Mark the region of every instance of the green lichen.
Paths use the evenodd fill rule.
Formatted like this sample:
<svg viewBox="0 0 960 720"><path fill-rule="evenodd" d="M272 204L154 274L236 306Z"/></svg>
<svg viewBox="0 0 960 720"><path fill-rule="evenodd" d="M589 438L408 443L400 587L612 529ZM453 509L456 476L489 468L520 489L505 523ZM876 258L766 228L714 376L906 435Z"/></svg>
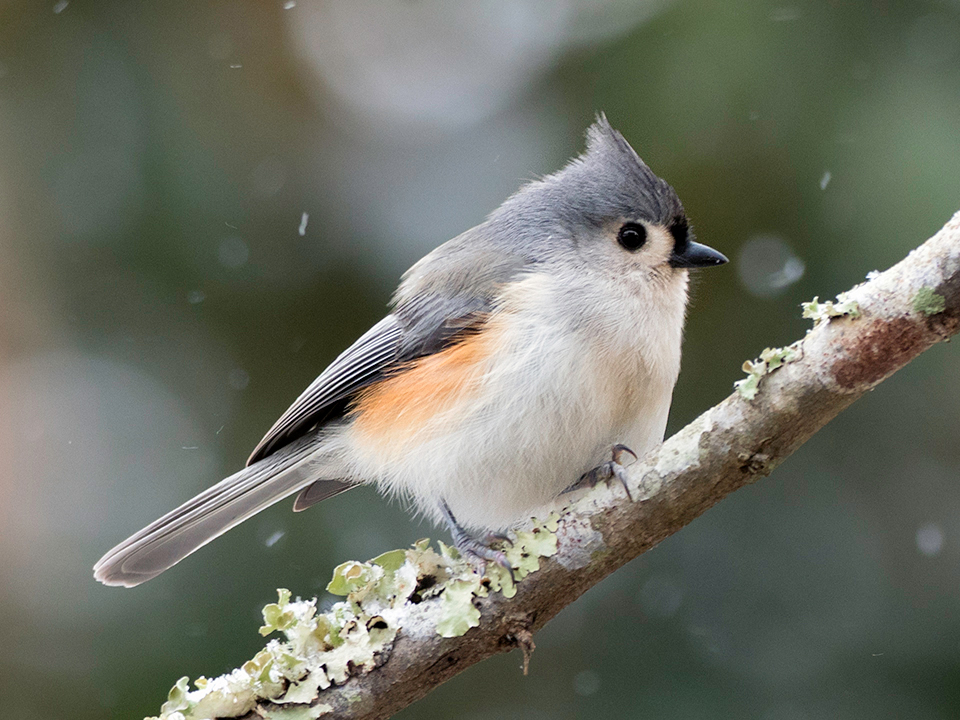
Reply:
<svg viewBox="0 0 960 720"><path fill-rule="evenodd" d="M516 537L513 544L504 551L513 569L514 577L518 582L528 575L540 569L540 558L550 557L556 554L558 548L556 532L559 526L559 514L551 513L547 520L542 522L537 519L529 531L520 530L515 533Z"/></svg>
<svg viewBox="0 0 960 720"><path fill-rule="evenodd" d="M513 543L503 551L512 568L512 575L503 568L495 565L487 568L487 574L491 590L502 593L507 599L516 595L516 583L540 568L540 558L550 557L556 554L558 546L556 532L559 527L560 515L553 511L544 522L534 518L530 531L516 531Z"/></svg>
<svg viewBox="0 0 960 720"><path fill-rule="evenodd" d="M932 288L924 286L917 293L914 298L912 305L915 312L928 316L936 315L943 312L946 307L945 297L935 292Z"/></svg>
<svg viewBox="0 0 960 720"><path fill-rule="evenodd" d="M190 709L190 701L188 700L189 686L189 678L185 676L179 679L171 689L168 694L168 698L161 708L162 715L170 715L176 712Z"/></svg>
<svg viewBox="0 0 960 720"><path fill-rule="evenodd" d="M264 620L264 625L258 630L262 636L266 636L275 631L287 629L295 620L295 615L288 607L291 594L289 590L283 589L278 590L279 596L279 602L266 605L263 609L262 613Z"/></svg>
<svg viewBox="0 0 960 720"><path fill-rule="evenodd" d="M447 584L441 599L442 614L440 619L437 623L437 633L443 637L457 637L463 635L471 628L479 625L480 611L474 604L474 598L480 596L486 596L487 592L481 583L479 576L474 575L469 578L455 580Z"/></svg>
<svg viewBox="0 0 960 720"><path fill-rule="evenodd" d="M792 362L803 357L799 341L782 348L765 348L758 359L744 362L742 369L747 373L747 377L734 383L734 387L741 396L747 400L753 400L757 395L761 378L776 370L785 364Z"/></svg>
<svg viewBox="0 0 960 720"><path fill-rule="evenodd" d="M314 704L323 690L374 669L390 651L397 634L403 609L412 598L418 603L439 596L440 614L435 631L444 637L460 636L479 624L481 614L475 605L476 599L498 591L511 598L517 590L507 570L489 563L486 581L453 548L439 542L439 552L431 548L429 540L420 540L409 549L389 551L365 563L352 561L338 565L326 590L345 598L323 613L317 613L316 600L292 600L290 590L278 589L278 601L264 606L261 634L281 633L286 639L272 639L260 653L233 672L214 679L198 678L192 691L185 676L171 690L159 716L148 720L197 720L216 717L235 717L254 711L261 717L277 720L312 720L334 712L328 704ZM515 542L504 551L513 568L516 582L539 569L539 559L556 554L559 517L555 512L545 521L535 521L529 530L517 531Z"/></svg>
<svg viewBox="0 0 960 720"><path fill-rule="evenodd" d="M801 343L798 341L786 347L780 348L765 348L757 360L746 361L741 368L747 373L747 377L735 382L734 386L741 397L749 401L754 399L758 393L762 378L784 365L802 357ZM841 292L834 301L820 302L818 297L801 304L803 317L814 321L814 327L835 318L844 316L857 319L861 314L858 302Z"/></svg>
<svg viewBox="0 0 960 720"><path fill-rule="evenodd" d="M814 320L814 327L835 317L847 316L853 318L859 317L861 313L857 301L849 297L844 293L840 293L835 301L820 302L818 297L814 297L812 301L801 304L802 310L802 317Z"/></svg>
<svg viewBox="0 0 960 720"><path fill-rule="evenodd" d="M382 575L382 568L366 563L362 563L355 561L348 561L335 568L333 577L325 589L332 594L340 596L345 596L369 585Z"/></svg>

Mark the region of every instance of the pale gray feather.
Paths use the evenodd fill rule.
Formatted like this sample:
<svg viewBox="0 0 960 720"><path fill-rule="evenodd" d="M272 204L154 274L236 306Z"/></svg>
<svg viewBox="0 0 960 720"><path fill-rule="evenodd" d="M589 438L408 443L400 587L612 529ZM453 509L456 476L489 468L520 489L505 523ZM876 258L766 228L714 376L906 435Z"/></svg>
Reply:
<svg viewBox="0 0 960 720"><path fill-rule="evenodd" d="M256 447L248 460L248 465L268 456L278 448L328 418L327 410L379 377L384 368L396 360L403 334L403 328L397 317L391 314L376 324L333 361L307 388L275 423Z"/></svg>
<svg viewBox="0 0 960 720"><path fill-rule="evenodd" d="M356 486L358 484L337 480L318 480L300 491L294 503L293 512L300 512L322 501L339 494Z"/></svg>
<svg viewBox="0 0 960 720"><path fill-rule="evenodd" d="M93 567L96 579L108 585L135 586L156 576L199 548L241 522L283 498L301 489L316 477L309 458L317 451L316 437L306 437L280 449L270 456L223 480L157 520L110 551Z"/></svg>

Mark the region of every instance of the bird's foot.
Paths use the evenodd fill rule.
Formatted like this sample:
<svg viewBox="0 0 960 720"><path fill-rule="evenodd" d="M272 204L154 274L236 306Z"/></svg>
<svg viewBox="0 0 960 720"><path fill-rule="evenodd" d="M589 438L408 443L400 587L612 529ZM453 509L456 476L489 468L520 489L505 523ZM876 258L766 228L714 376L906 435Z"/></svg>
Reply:
<svg viewBox="0 0 960 720"><path fill-rule="evenodd" d="M445 501L441 501L440 506L441 512L450 530L455 546L464 558L482 574L485 570L487 562L493 562L505 570L510 576L512 582L514 578L512 566L504 553L490 546L497 542L513 543L508 536L498 533L487 533L483 539L476 538L461 526L452 513Z"/></svg>
<svg viewBox="0 0 960 720"><path fill-rule="evenodd" d="M607 481L614 478L622 485L629 499L633 501L629 486L629 480L625 467L624 460L630 465L638 459L637 455L627 446L620 444L615 444L612 449L612 457L610 461L605 462L582 475L576 482L563 491L568 492L586 487L592 488L602 481Z"/></svg>

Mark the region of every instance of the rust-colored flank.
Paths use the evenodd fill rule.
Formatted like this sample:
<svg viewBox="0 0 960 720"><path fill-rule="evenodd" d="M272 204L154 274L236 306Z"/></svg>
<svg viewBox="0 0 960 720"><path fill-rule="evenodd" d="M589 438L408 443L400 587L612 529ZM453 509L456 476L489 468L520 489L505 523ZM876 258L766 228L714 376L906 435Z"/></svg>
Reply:
<svg viewBox="0 0 960 720"><path fill-rule="evenodd" d="M369 441L387 444L407 441L428 425L433 418L454 408L476 389L476 384L482 374L482 366L490 354L493 343L488 330L468 333L457 343L437 353L415 360L404 370L361 391L350 413L355 417L354 430Z"/></svg>

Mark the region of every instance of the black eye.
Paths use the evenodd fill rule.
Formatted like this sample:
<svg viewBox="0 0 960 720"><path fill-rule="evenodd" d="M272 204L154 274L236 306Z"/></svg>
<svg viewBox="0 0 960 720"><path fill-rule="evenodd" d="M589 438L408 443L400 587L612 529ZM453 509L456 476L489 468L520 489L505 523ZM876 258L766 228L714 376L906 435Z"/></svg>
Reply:
<svg viewBox="0 0 960 720"><path fill-rule="evenodd" d="M639 250L644 244L647 238L647 233L644 226L636 223L626 223L620 228L617 238L619 244L625 249L631 252Z"/></svg>
<svg viewBox="0 0 960 720"><path fill-rule="evenodd" d="M669 228L670 233L674 239L674 253L681 254L687 247L689 240L689 230L688 223L685 217L679 217L673 221Z"/></svg>

